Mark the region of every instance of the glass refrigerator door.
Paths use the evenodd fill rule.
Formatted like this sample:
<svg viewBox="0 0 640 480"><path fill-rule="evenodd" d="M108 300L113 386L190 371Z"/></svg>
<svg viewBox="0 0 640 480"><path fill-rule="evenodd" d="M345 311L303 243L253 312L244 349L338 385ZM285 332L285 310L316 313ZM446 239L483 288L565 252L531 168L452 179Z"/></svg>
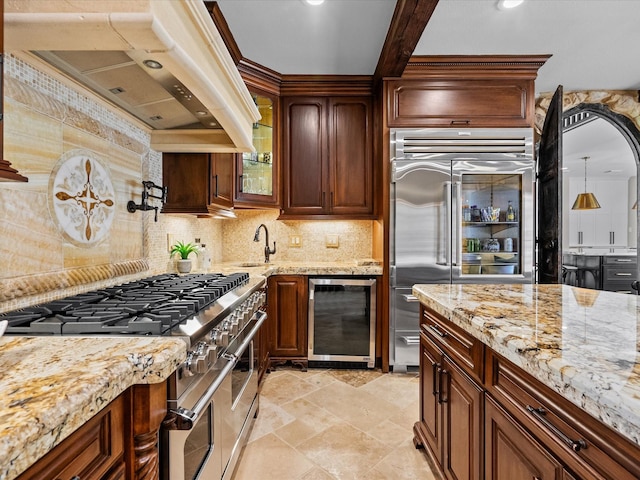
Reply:
<svg viewBox="0 0 640 480"><path fill-rule="evenodd" d="M457 251L460 261L454 275L454 280L475 282L522 281L530 278L530 268L526 263L533 247L530 229L524 228L533 216L528 211L531 196L532 166L530 162L483 161L485 162L457 162L454 166L454 176L457 187L456 201L459 211L457 221Z"/></svg>

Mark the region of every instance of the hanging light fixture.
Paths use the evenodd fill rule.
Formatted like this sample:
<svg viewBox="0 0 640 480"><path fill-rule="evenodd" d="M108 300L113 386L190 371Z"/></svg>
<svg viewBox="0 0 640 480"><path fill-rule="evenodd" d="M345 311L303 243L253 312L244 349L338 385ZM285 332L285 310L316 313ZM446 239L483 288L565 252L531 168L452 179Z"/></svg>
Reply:
<svg viewBox="0 0 640 480"><path fill-rule="evenodd" d="M587 193L586 183L587 181L587 169L586 165L588 157L583 157L585 164L585 181L584 179L585 186L585 192L578 195L572 207L572 210L584 210L597 209L601 207L593 193Z"/></svg>

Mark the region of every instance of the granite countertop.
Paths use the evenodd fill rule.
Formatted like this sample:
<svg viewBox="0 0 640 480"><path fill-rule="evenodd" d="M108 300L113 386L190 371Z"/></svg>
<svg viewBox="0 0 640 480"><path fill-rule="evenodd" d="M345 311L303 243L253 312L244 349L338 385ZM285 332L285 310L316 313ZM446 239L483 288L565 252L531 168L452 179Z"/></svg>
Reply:
<svg viewBox="0 0 640 480"><path fill-rule="evenodd" d="M237 271L246 271L253 275L262 275L266 276L275 275L383 275L383 268L379 261L364 259L359 260L340 262L324 262L314 261L302 262L292 261L284 262L272 261L268 264L257 262L229 262L214 264L209 270L210 272L231 273Z"/></svg>
<svg viewBox="0 0 640 480"><path fill-rule="evenodd" d="M636 444L640 446L640 296L577 288L564 285L481 285L460 284L456 285L414 285L413 292L421 302L450 320L575 404Z"/></svg>
<svg viewBox="0 0 640 480"><path fill-rule="evenodd" d="M0 343L0 479L9 480L16 477L86 422L133 384L151 384L165 381L186 357L186 343L179 338L115 337L1 337Z"/></svg>

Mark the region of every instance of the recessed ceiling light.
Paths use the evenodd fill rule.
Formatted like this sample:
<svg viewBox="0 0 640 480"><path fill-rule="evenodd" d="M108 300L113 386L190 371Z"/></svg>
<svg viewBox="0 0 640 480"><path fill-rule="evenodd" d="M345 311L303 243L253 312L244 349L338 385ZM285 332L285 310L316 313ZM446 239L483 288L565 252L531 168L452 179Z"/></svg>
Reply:
<svg viewBox="0 0 640 480"><path fill-rule="evenodd" d="M523 3L524 0L499 0L497 4L498 9L503 10L511 9L516 7Z"/></svg>
<svg viewBox="0 0 640 480"><path fill-rule="evenodd" d="M323 0L304 0L306 4L314 6L320 5L325 1Z"/></svg>
<svg viewBox="0 0 640 480"><path fill-rule="evenodd" d="M149 59L143 61L143 64L149 68L154 69L162 69L163 67L164 66L160 63L154 60Z"/></svg>

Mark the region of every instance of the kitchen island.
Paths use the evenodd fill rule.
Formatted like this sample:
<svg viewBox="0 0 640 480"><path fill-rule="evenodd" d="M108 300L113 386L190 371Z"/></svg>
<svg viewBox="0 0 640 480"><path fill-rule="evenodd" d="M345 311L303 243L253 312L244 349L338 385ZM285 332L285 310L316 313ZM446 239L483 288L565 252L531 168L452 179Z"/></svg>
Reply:
<svg viewBox="0 0 640 480"><path fill-rule="evenodd" d="M513 458L545 452L562 460L550 469L566 469L577 478L637 478L640 467L640 362L638 350L640 332L639 297L560 285L461 285L414 285L413 292L421 302L421 333L424 356L437 347L444 351L443 357L467 358L468 362L458 362L478 395L475 413L486 416L476 430L486 447L484 452L478 453L477 472L484 472L486 478L500 478L500 466L513 469ZM532 446L528 452L514 452L516 441L508 448L499 442L506 436L526 438ZM428 412L422 412L421 435L428 440ZM496 457L500 449L511 452L510 459ZM434 386L440 368L434 360ZM510 420L509 428L503 426L497 418ZM430 368L420 367L425 376L431 375ZM452 409L455 398L451 398L448 408ZM537 475L536 471L527 470L527 474ZM454 346L456 337L463 340Z"/></svg>
<svg viewBox="0 0 640 480"><path fill-rule="evenodd" d="M18 476L131 387L143 385L161 385L186 357L186 343L180 338L108 337L5 337L0 338L0 445L0 479L10 480Z"/></svg>

